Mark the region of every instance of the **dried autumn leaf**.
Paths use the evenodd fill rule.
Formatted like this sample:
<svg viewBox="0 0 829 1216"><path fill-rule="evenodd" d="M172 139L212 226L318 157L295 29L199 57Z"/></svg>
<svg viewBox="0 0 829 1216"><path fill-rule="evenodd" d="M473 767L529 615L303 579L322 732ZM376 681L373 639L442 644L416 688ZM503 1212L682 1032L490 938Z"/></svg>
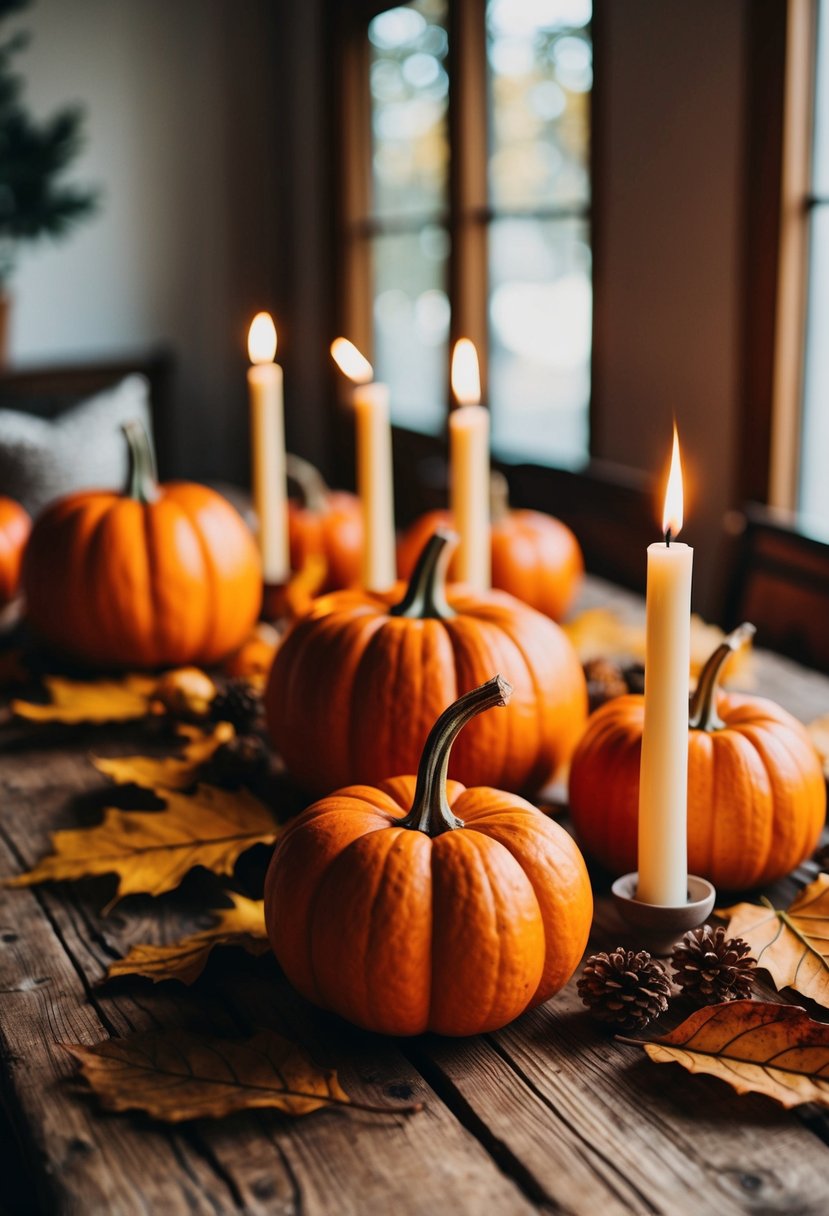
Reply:
<svg viewBox="0 0 829 1216"><path fill-rule="evenodd" d="M159 758L140 756L105 758L93 757L93 763L97 769L119 784L134 784L148 788L157 788L177 790L186 789L196 783L201 768L220 746L229 741L235 733L231 723L221 722L208 734L194 726L182 725L177 732L188 740L181 757L165 757Z"/></svg>
<svg viewBox="0 0 829 1216"><path fill-rule="evenodd" d="M781 1004L744 1000L708 1007L697 1011L672 1032L654 1041L641 1043L649 1057L659 1063L676 1062L691 1072L708 1074L724 1080L738 1093L761 1093L789 1108L808 1102L829 1106L829 1026L811 1019L802 1008Z"/></svg>
<svg viewBox="0 0 829 1216"><path fill-rule="evenodd" d="M269 1107L297 1117L331 1105L389 1113L408 1113L421 1107L377 1107L352 1101L340 1085L335 1072L318 1068L300 1048L271 1030L262 1030L244 1042L190 1035L178 1029L166 1029L103 1042L95 1046L64 1045L81 1065L81 1072L106 1108L115 1111L138 1109L167 1122L221 1116L247 1109Z"/></svg>
<svg viewBox="0 0 829 1216"><path fill-rule="evenodd" d="M119 680L77 681L58 677L46 676L44 682L51 698L50 704L41 704L18 700L11 702L12 711L16 716L35 722L57 722L66 724L116 722L142 718L152 713L152 702L157 682L154 678L140 675L127 675Z"/></svg>
<svg viewBox="0 0 829 1216"><path fill-rule="evenodd" d="M718 917L729 917L728 936L743 938L749 945L758 965L767 970L778 990L788 986L825 1007L829 1007L829 875L822 874L799 893L787 910L776 909L767 899L760 905L744 903L717 912Z"/></svg>
<svg viewBox="0 0 829 1216"><path fill-rule="evenodd" d="M327 574L327 562L324 554L317 552L310 552L306 557L300 569L292 574L284 592L287 614L293 621L303 615L310 609L313 599L320 591L325 582Z"/></svg>
<svg viewBox="0 0 829 1216"><path fill-rule="evenodd" d="M273 843L280 831L268 809L246 790L228 791L205 785L197 788L192 795L162 790L153 790L166 805L166 810L155 812L105 810L103 823L93 828L58 831L52 835L53 852L42 859L32 870L7 881L7 886L18 887L116 872L119 879L116 894L109 907L128 894L143 893L157 895L174 889L194 866L202 866L218 874L230 874L238 857L253 845Z"/></svg>
<svg viewBox="0 0 829 1216"><path fill-rule="evenodd" d="M194 982L202 972L213 949L218 946L236 946L254 955L264 954L269 948L264 917L264 900L251 900L235 893L228 893L234 905L229 909L214 909L216 923L211 927L167 945L139 944L132 947L126 957L111 964L107 974L108 979L134 974L157 981L176 979L186 984Z"/></svg>

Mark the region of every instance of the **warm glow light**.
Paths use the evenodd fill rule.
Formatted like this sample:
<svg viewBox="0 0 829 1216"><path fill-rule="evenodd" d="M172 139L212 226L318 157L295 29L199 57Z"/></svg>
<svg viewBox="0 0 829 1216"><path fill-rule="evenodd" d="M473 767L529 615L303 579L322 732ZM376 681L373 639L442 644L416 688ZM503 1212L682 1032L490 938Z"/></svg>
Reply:
<svg viewBox="0 0 829 1216"><path fill-rule="evenodd" d="M479 366L476 348L471 340L462 337L456 343L453 351L451 367L451 385L454 396L459 405L476 405L480 403L481 391Z"/></svg>
<svg viewBox="0 0 829 1216"><path fill-rule="evenodd" d="M663 533L667 536L669 531L672 539L677 536L683 524L683 486L681 461L677 429L674 424L673 444L670 471L667 485L664 505L662 527Z"/></svg>
<svg viewBox="0 0 829 1216"><path fill-rule="evenodd" d="M355 383L361 384L370 382L373 378L373 367L350 340L339 337L331 343L330 352L337 365L344 374Z"/></svg>
<svg viewBox="0 0 829 1216"><path fill-rule="evenodd" d="M273 361L276 353L277 345L277 336L274 323L269 313L260 311L254 318L249 329L248 342L248 350L250 361L255 364L269 363Z"/></svg>

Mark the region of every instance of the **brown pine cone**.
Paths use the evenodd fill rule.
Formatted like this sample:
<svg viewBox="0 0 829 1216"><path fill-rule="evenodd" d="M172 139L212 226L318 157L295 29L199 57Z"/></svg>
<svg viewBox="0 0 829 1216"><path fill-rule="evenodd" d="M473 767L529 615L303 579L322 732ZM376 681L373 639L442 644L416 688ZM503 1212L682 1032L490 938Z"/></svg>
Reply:
<svg viewBox="0 0 829 1216"><path fill-rule="evenodd" d="M258 735L237 735L216 749L205 767L203 775L206 783L234 789L243 784L249 784L265 774L268 768L268 753L266 745Z"/></svg>
<svg viewBox="0 0 829 1216"><path fill-rule="evenodd" d="M228 722L233 725L238 735L245 735L256 727L262 708L262 700L259 692L243 679L229 679L222 690L217 694L212 702L210 716L214 722Z"/></svg>
<svg viewBox="0 0 829 1216"><path fill-rule="evenodd" d="M632 951L620 946L609 953L595 953L587 961L577 987L583 1002L597 1019L625 1030L640 1030L667 1010L670 991L670 981L662 964L652 958L647 951Z"/></svg>
<svg viewBox="0 0 829 1216"><path fill-rule="evenodd" d="M584 665L584 672L587 683L589 702L589 713L593 712L606 702L616 697L627 693L628 689L620 666L608 659L597 658L587 661Z"/></svg>
<svg viewBox="0 0 829 1216"><path fill-rule="evenodd" d="M750 946L740 938L727 939L724 926L704 926L688 932L674 948L671 960L675 981L685 995L701 1006L751 998L755 975L756 960L749 956Z"/></svg>

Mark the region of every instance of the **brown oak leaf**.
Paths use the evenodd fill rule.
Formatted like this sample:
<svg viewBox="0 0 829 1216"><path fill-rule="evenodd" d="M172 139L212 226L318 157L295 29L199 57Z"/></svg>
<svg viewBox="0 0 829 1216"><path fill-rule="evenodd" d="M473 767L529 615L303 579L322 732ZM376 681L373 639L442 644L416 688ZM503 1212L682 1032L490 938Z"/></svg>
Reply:
<svg viewBox="0 0 829 1216"><path fill-rule="evenodd" d="M728 936L744 938L759 966L767 970L777 988L791 987L804 996L829 1008L829 875L822 874L800 892L786 910L776 909L767 899L761 904L742 903L730 908L716 911L719 917L729 917Z"/></svg>
<svg viewBox="0 0 829 1216"><path fill-rule="evenodd" d="M269 948L264 917L264 901L248 899L240 894L228 892L234 906L229 909L215 909L216 924L168 945L135 944L123 959L115 961L108 969L107 979L130 975L138 975L156 981L176 979L186 984L194 982L202 972L213 949L218 946L237 946L254 955L264 954Z"/></svg>
<svg viewBox="0 0 829 1216"><path fill-rule="evenodd" d="M95 1046L63 1045L81 1065L81 1072L106 1109L114 1111L137 1109L166 1122L222 1116L246 1109L270 1107L292 1116L303 1116L324 1107L337 1106L388 1113L410 1113L421 1108L420 1104L405 1106L375 1106L352 1101L341 1086L334 1071L317 1067L303 1050L271 1030L261 1030L246 1041L195 1036L178 1029L165 1029L107 1041Z"/></svg>
<svg viewBox="0 0 829 1216"><path fill-rule="evenodd" d="M246 790L229 791L203 784L191 794L159 789L153 791L166 805L165 810L153 812L105 810L103 823L91 828L58 831L52 835L53 852L42 859L31 871L8 880L6 885L18 887L116 872L119 879L116 894L108 909L128 894L143 893L157 895L174 889L194 866L202 866L218 874L230 874L238 857L255 844L273 844L280 830L267 807Z"/></svg>
<svg viewBox="0 0 829 1216"><path fill-rule="evenodd" d="M808 1102L829 1106L829 1025L810 1019L803 1008L775 1003L744 1000L704 1008L695 1012L676 1029L654 1041L620 1040L642 1046L650 1058L658 1063L675 1062L693 1073L703 1073L723 1079L738 1093L761 1093L789 1108Z"/></svg>
<svg viewBox="0 0 829 1216"><path fill-rule="evenodd" d="M91 681L78 681L55 676L44 677L44 683L51 697L49 704L41 704L20 700L13 700L10 707L15 715L30 721L46 723L53 722L68 724L118 722L143 718L150 715L157 682L156 678L132 674L118 680L110 679Z"/></svg>
<svg viewBox="0 0 829 1216"><path fill-rule="evenodd" d="M93 757L93 763L97 769L119 784L134 784L148 788L157 788L178 790L188 788L196 783L201 769L219 747L230 740L235 733L231 723L221 722L211 731L206 733L197 727L184 724L179 726L178 733L188 740L181 757L161 757L131 756L112 758Z"/></svg>

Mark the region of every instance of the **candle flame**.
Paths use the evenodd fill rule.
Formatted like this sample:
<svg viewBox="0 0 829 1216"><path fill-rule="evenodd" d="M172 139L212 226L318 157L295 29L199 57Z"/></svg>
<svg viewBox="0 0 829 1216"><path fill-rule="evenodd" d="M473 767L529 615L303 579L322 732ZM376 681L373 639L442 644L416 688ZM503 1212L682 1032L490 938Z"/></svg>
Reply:
<svg viewBox="0 0 829 1216"><path fill-rule="evenodd" d="M460 406L480 404L481 395L480 372L477 351L472 341L462 337L456 343L453 351L451 367L451 384L454 397Z"/></svg>
<svg viewBox="0 0 829 1216"><path fill-rule="evenodd" d="M331 343L330 352L339 369L356 384L364 384L373 380L373 369L371 363L365 358L354 344L342 337L338 337Z"/></svg>
<svg viewBox="0 0 829 1216"><path fill-rule="evenodd" d="M673 441L671 463L665 497L663 514L662 527L663 532L666 536L670 532L671 538L675 538L683 526L683 511L684 507L682 470L677 428L674 424Z"/></svg>
<svg viewBox="0 0 829 1216"><path fill-rule="evenodd" d="M255 364L269 363L273 361L276 353L277 345L277 336L274 323L269 313L260 311L254 318L250 326L248 337L248 350L250 361Z"/></svg>

